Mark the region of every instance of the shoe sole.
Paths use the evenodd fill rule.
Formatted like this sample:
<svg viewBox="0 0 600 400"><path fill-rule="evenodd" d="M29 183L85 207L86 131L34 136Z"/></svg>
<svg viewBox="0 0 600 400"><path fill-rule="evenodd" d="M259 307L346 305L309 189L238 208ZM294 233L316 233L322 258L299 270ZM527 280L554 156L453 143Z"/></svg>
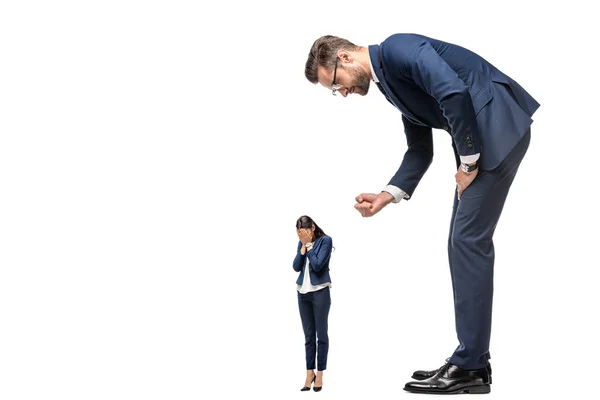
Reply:
<svg viewBox="0 0 600 400"><path fill-rule="evenodd" d="M404 388L404 390L413 393L434 394L438 394L442 395L447 394L487 394L491 392L491 387L488 385L476 385L478 386L465 387L451 391L438 391L432 390L411 388L411 389Z"/></svg>

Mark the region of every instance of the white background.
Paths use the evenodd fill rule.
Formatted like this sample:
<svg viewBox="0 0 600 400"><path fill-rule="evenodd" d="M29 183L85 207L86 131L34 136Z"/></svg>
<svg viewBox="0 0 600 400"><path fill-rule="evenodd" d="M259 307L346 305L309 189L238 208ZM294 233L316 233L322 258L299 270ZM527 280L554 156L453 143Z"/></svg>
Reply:
<svg viewBox="0 0 600 400"><path fill-rule="evenodd" d="M362 46L379 43L395 32L415 32L471 48L524 86L542 105L534 117L531 146L513 185L495 236L496 254L494 312L491 351L495 378L490 398L546 398L556 393L573 398L596 398L598 355L598 198L597 22L586 1L570 1L561 6L523 1L319 2L243 1L211 3L195 1L4 1L0 13L0 399L237 399L246 396L274 399L318 396L331 399L392 398L409 395L401 390L414 369L439 367L457 346L446 244L456 172L448 133L434 131L435 159L410 201L389 206L373 218L363 219L353 207L355 195L380 191L396 171L406 147L400 115L374 87L368 97L337 98L304 78L304 63L313 40L327 33L342 36ZM296 249L295 220L308 213L333 239L329 361L321 394L298 392L304 380L304 344L291 265Z"/></svg>

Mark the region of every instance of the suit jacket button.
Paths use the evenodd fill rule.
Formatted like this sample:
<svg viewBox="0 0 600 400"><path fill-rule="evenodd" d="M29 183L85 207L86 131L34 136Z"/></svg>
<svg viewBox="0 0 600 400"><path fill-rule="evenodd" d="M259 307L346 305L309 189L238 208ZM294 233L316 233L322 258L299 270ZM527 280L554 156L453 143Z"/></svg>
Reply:
<svg viewBox="0 0 600 400"><path fill-rule="evenodd" d="M470 142L468 145L469 148L472 148L473 146Z"/></svg>
<svg viewBox="0 0 600 400"><path fill-rule="evenodd" d="M447 131L449 130L449 127L446 125L442 128Z"/></svg>

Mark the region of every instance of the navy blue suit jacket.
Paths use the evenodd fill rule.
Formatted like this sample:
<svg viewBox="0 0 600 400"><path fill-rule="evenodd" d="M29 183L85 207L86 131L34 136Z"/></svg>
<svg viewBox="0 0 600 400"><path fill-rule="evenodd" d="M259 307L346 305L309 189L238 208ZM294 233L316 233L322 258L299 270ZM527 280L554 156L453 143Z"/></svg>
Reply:
<svg viewBox="0 0 600 400"><path fill-rule="evenodd" d="M528 130L532 122L531 116L540 105L520 85L477 54L462 47L416 34L394 34L379 45L369 45L369 52L374 71L388 100L401 112L408 147L399 169L388 184L402 188L410 197L432 161L433 153L432 128L444 129L452 135L455 156L466 156L480 153L480 167L485 170L491 170L498 166Z"/></svg>
<svg viewBox="0 0 600 400"><path fill-rule="evenodd" d="M316 239L311 250L302 255L300 251L303 243L299 240L296 257L293 262L293 269L300 273L296 282L298 285L302 285L304 278L304 273L306 260L308 257L309 263L309 273L311 284L316 285L328 282L331 282L329 271L329 263L332 250L332 239L328 236L323 236L317 239Z"/></svg>

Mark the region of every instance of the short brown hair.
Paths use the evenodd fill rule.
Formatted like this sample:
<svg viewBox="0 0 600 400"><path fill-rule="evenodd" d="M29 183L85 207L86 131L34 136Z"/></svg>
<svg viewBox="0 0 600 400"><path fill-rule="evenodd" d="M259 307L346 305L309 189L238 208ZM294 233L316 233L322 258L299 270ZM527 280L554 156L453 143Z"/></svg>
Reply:
<svg viewBox="0 0 600 400"><path fill-rule="evenodd" d="M360 47L345 39L330 35L326 35L316 40L313 44L309 53L305 68L305 76L311 83L316 84L318 83L318 74L317 76L318 67L321 66L331 70L334 67L338 50L343 49L349 51L358 51Z"/></svg>

